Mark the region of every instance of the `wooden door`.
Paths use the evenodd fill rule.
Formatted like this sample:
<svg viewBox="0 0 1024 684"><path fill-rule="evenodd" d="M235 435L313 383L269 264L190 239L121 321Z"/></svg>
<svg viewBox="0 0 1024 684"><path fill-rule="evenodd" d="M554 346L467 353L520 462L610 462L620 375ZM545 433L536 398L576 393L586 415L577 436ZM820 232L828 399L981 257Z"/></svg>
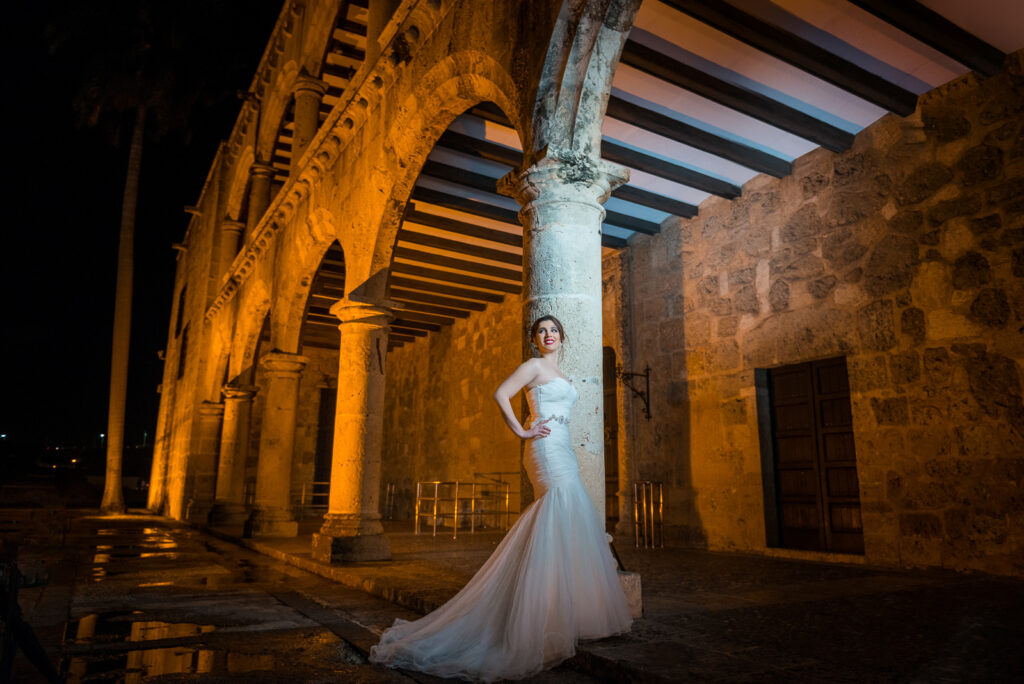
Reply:
<svg viewBox="0 0 1024 684"><path fill-rule="evenodd" d="M844 357L777 368L770 371L773 438L780 543L782 547L856 553L863 553L863 540L848 377Z"/></svg>

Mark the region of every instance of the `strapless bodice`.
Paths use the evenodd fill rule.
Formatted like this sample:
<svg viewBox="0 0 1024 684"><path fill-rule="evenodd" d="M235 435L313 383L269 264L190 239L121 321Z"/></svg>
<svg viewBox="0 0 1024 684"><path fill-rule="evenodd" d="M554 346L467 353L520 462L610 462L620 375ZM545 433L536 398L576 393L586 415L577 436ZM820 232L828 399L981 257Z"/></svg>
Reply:
<svg viewBox="0 0 1024 684"><path fill-rule="evenodd" d="M531 414L533 420L550 419L549 426L552 422L568 426L572 408L578 397L578 393L571 383L563 378L557 377L545 383L528 389L526 395Z"/></svg>

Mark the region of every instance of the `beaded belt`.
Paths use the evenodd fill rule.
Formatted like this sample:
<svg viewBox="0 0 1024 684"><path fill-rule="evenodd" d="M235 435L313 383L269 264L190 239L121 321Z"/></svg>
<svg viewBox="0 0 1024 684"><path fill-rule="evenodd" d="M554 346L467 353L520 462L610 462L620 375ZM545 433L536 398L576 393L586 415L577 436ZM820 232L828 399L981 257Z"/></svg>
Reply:
<svg viewBox="0 0 1024 684"><path fill-rule="evenodd" d="M552 415L547 418L548 421L552 421L567 425L569 422L569 417L565 416L557 415Z"/></svg>

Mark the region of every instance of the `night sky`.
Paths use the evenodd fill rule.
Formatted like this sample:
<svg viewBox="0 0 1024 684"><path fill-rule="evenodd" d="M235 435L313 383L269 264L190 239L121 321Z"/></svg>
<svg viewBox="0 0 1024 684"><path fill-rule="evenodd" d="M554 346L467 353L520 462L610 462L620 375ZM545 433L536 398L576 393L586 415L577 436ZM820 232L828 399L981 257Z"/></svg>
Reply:
<svg viewBox="0 0 1024 684"><path fill-rule="evenodd" d="M93 128L80 125L73 104L95 51L127 39L123 19L146 1L8 2L3 31L7 133L7 195L2 255L2 396L0 432L6 434L4 456L24 458L47 446L100 446L99 435L106 432L118 234L133 112L104 113ZM195 203L220 141L227 138L241 105L235 91L248 89L282 4L278 1L191 0L164 4L160 12L175 11L177 20L158 22L188 51L161 57L161 65L185 82L203 80L208 97L201 97L183 125L146 127L135 234L135 261L126 445L153 439L163 366L156 354L166 346L175 264L172 243L182 240L189 220L182 207ZM84 49L54 48L54 36L70 34ZM78 20L84 5L92 13L87 21Z"/></svg>

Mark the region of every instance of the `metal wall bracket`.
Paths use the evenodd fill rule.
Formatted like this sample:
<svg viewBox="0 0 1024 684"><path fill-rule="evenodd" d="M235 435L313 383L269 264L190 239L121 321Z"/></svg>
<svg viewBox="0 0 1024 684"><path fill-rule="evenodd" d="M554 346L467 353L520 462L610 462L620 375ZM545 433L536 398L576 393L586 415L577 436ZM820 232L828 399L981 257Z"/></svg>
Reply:
<svg viewBox="0 0 1024 684"><path fill-rule="evenodd" d="M640 398L644 405L644 412L647 420L651 420L650 397L650 376L651 370L648 365L642 373L636 372L624 371L622 364L617 364L615 370L615 375L618 380ZM634 386L635 379L643 378L644 386L642 391ZM640 381L636 381L638 385Z"/></svg>

